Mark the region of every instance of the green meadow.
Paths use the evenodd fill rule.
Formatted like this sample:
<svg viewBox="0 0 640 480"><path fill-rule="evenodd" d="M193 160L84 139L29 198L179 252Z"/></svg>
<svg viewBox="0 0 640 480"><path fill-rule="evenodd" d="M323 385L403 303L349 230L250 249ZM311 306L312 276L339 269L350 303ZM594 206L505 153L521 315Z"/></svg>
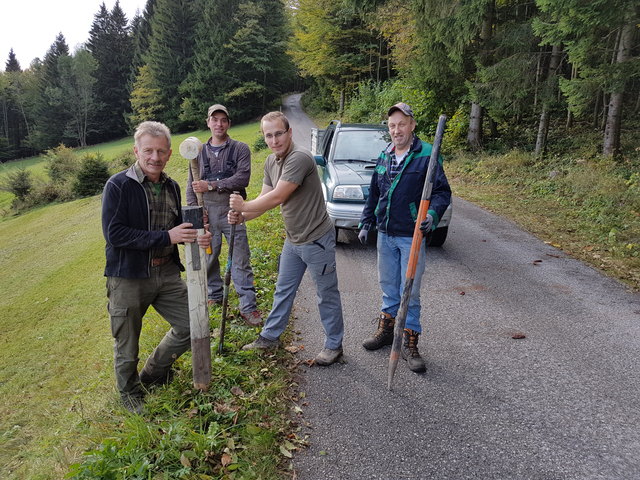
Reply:
<svg viewBox="0 0 640 480"><path fill-rule="evenodd" d="M0 478L7 479L106 478L220 478L232 474L242 478L279 478L289 452L297 447L288 422L290 374L286 366L291 355L284 351L266 357L239 350L242 345L254 339L258 330L241 325L234 292L230 296L230 313L223 357L215 356L217 342L212 339L213 361L212 386L206 393L191 389L190 353L179 358L177 379L169 386L155 390L148 398L147 414L137 417L120 408L112 371L112 341L106 307L104 268L104 243L100 220L101 198L97 196L39 208L17 216L5 215L0 222L0 290L0 340L2 351L0 378ZM280 216L277 209L248 224L260 308L268 313L272 298L278 254L284 237ZM151 309L147 314L141 341L141 364L162 337L168 325ZM206 141L208 130L173 136L173 154L166 171L184 188L189 163L178 154L178 144L190 134ZM131 137L85 149L102 153L108 160L133 147ZM263 164L267 151L253 152L253 174L248 196L253 197L260 191ZM231 128L232 137L253 145L260 134L258 123ZM0 177L11 168L24 167L45 178L43 159L32 158L4 166ZM210 311L212 331L219 327L221 312L217 306Z"/></svg>

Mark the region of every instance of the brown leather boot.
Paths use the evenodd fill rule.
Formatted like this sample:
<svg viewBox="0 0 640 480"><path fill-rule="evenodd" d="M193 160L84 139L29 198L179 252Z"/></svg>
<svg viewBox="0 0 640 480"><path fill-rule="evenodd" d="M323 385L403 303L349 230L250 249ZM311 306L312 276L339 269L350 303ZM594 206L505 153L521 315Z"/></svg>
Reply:
<svg viewBox="0 0 640 480"><path fill-rule="evenodd" d="M425 363L419 353L417 345L420 333L410 329L404 328L403 343L401 349L401 354L403 359L407 360L409 368L414 372L419 373L426 371Z"/></svg>
<svg viewBox="0 0 640 480"><path fill-rule="evenodd" d="M388 314L383 312L378 318L378 328L374 334L363 342L363 347L368 350L376 350L386 345L390 345L393 343L395 320L395 318Z"/></svg>

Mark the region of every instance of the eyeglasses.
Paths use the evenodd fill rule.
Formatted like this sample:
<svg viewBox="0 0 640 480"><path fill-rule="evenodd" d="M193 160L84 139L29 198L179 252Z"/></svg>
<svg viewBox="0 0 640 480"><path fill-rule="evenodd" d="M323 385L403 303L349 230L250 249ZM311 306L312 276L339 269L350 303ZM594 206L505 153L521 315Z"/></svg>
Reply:
<svg viewBox="0 0 640 480"><path fill-rule="evenodd" d="M277 139L281 137L287 133L289 131L278 131L272 134L270 133L264 134L264 138L267 140Z"/></svg>

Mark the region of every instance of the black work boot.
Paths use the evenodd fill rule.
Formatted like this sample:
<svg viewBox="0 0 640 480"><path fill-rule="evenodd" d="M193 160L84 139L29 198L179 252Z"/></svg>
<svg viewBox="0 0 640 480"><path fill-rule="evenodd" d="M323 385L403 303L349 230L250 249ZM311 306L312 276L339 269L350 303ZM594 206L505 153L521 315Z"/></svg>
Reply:
<svg viewBox="0 0 640 480"><path fill-rule="evenodd" d="M401 349L402 358L408 361L408 365L411 371L418 373L426 371L425 363L419 353L417 345L420 333L410 329L404 328L403 343Z"/></svg>
<svg viewBox="0 0 640 480"><path fill-rule="evenodd" d="M374 334L363 342L363 347L368 350L376 350L386 345L391 345L393 342L394 334L395 318L386 313L382 312L378 318L378 328Z"/></svg>

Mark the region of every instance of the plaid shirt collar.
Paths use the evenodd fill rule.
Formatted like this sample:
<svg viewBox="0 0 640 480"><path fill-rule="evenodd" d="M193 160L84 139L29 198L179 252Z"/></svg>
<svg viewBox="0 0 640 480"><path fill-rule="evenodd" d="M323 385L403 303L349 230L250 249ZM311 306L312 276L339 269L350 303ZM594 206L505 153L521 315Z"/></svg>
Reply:
<svg viewBox="0 0 640 480"><path fill-rule="evenodd" d="M146 180L150 181L140 166L138 160L134 165L134 169L136 176L138 180L141 184ZM164 171L160 173L160 182L158 183L165 183L168 177Z"/></svg>

